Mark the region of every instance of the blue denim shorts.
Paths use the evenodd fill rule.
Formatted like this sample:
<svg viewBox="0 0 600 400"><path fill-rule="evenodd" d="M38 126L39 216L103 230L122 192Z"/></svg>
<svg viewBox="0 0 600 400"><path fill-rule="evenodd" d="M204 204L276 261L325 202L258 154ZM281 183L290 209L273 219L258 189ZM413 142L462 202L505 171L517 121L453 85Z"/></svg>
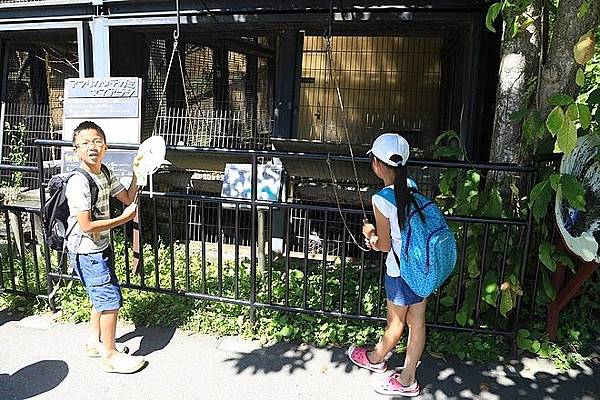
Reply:
<svg viewBox="0 0 600 400"><path fill-rule="evenodd" d="M389 275L385 274L384 282L387 299L396 305L403 306L407 306L421 302L425 299L417 295L416 295L401 276L397 277L390 277Z"/></svg>
<svg viewBox="0 0 600 400"><path fill-rule="evenodd" d="M122 296L120 287L114 269L114 260L112 250L110 247L101 252L86 254L78 254L75 260L74 266L77 273L85 287L92 303L97 312L112 310L118 310L122 305ZM71 253L71 257L76 256Z"/></svg>

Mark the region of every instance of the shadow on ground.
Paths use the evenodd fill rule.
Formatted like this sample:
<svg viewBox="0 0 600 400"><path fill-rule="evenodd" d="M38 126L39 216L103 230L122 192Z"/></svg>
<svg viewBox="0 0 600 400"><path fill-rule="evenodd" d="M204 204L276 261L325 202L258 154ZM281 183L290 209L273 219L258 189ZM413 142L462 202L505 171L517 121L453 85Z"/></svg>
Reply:
<svg viewBox="0 0 600 400"><path fill-rule="evenodd" d="M140 356L146 356L156 351L164 349L166 347L173 337L175 332L175 328L153 327L136 327L134 331L128 333L118 338L116 342L124 342L138 337L142 337L140 344L139 349L134 352L133 355Z"/></svg>
<svg viewBox="0 0 600 400"><path fill-rule="evenodd" d="M0 398L8 400L19 400L31 398L49 391L55 388L65 379L69 372L69 368L65 362L60 360L43 360L22 368L13 374L0 374Z"/></svg>
<svg viewBox="0 0 600 400"><path fill-rule="evenodd" d="M0 326L1 326L8 322L20 320L25 317L24 316L20 316L15 314L15 313L8 310L0 310Z"/></svg>
<svg viewBox="0 0 600 400"><path fill-rule="evenodd" d="M247 353L237 353L234 357L223 360L229 363L233 363L239 374L250 369L253 374L260 373L272 373L279 372L285 369L290 373L294 373L297 369L305 369L305 364L313 360L314 354L311 348L307 346L287 343L278 343L273 345L254 350Z"/></svg>
<svg viewBox="0 0 600 400"><path fill-rule="evenodd" d="M417 373L417 377L422 387L421 399L452 399L456 398L477 399L515 399L524 398L528 400L569 399L600 400L600 355L597 351L590 354L586 362L567 372L556 374L544 371L552 369L546 359L538 363L530 359L512 360L502 363L486 365L476 365L456 359L440 359L425 355ZM299 369L306 370L307 364L315 360L315 350L311 347L289 343L279 343L244 353L237 353L225 361L233 364L239 374L249 370L253 373L275 373L283 370L291 374ZM330 368L341 369L347 373L356 373L358 368L348 360L344 349L332 347L324 350L330 353ZM399 369L403 364L403 355L395 354L389 361L390 368ZM395 398L387 396L381 398Z"/></svg>

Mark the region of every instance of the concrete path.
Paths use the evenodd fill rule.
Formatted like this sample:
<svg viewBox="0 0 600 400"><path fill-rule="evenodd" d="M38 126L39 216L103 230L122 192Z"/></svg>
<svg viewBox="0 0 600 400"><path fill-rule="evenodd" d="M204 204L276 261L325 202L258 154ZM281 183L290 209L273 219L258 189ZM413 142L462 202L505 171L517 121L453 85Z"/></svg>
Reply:
<svg viewBox="0 0 600 400"><path fill-rule="evenodd" d="M87 331L86 325L55 323L51 315L18 318L0 310L0 399L69 399L96 400L109 399L146 400L224 399L263 400L298 399L317 400L386 399L372 390L379 376L357 368L347 361L344 349L334 348L321 349L286 343L261 348L257 343L233 337L219 338L188 333L168 328L149 328L121 325L118 331L118 341L127 343L135 355L145 355L149 363L145 369L133 375L108 374L102 371L99 360L87 358L82 350ZM548 361L526 358L495 365L479 366L454 360L441 360L426 355L417 375L423 388L420 399L586 399L600 399L600 346L586 363L567 373L558 373ZM402 355L395 355L391 361L392 366L402 366Z"/></svg>

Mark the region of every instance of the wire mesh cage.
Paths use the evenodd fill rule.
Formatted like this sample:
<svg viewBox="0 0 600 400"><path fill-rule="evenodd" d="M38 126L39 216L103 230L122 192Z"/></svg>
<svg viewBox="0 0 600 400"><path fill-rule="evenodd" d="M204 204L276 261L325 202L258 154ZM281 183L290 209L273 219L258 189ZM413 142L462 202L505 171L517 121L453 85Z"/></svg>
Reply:
<svg viewBox="0 0 600 400"><path fill-rule="evenodd" d="M2 164L33 166L37 165L37 156L34 144L35 139L60 139L62 135L64 80L78 76L78 59L76 42L66 39L61 43L54 45L32 43L7 47L6 94L2 102L2 137L1 160ZM32 174L26 174L10 172L1 172L0 177L5 185L34 188L39 186L38 178ZM53 161L61 158L57 149L44 148L42 156L44 160ZM49 177L53 170L47 169L48 175L45 179Z"/></svg>
<svg viewBox="0 0 600 400"><path fill-rule="evenodd" d="M176 61L169 70L169 64L174 44L164 39L152 39L149 43L147 81L145 85L146 98L143 138L155 134L163 136L168 144L175 145L257 149L267 148L273 127L272 113L273 97L273 59L239 51L229 50L222 46L211 46L199 43L184 43L181 47L183 72Z"/></svg>

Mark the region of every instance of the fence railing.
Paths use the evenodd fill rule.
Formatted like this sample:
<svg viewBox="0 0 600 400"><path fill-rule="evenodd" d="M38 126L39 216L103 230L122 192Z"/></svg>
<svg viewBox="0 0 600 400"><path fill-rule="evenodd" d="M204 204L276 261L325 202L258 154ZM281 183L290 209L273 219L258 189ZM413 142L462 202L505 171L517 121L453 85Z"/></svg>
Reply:
<svg viewBox="0 0 600 400"><path fill-rule="evenodd" d="M168 152L245 156L253 168L251 199L234 199L169 191L142 192L139 210L141 230L140 274L133 274L129 267L133 259L131 229L128 225L112 230L111 239L115 250L117 275L125 288L245 305L253 310L258 307L363 320L385 321L385 294L383 288L385 258L382 253L361 251L350 239L342 219L361 221L363 211L357 207L335 206L257 200L257 166L263 158L300 159L310 162L351 162L351 157L319 154L168 146ZM458 260L454 275L428 300L428 326L472 332L485 332L511 336L515 332L521 310L522 296L516 296L511 312L501 313L501 283L513 276L522 282L526 279L532 228L531 216L499 218L471 215L449 215L447 219L457 236ZM63 272L58 264L60 257L45 246L42 239L40 207L44 204L44 186L40 190L40 201L36 206L0 204L5 232L0 231L0 291L22 295L35 295L47 299L58 279L78 279ZM414 160L410 167L467 170L477 169L483 174L498 171L520 175L524 190L531 188L535 178L535 168L509 165ZM37 168L0 165L0 170L36 172L40 177L45 175L45 160L40 156ZM223 240L223 215L225 211L233 216L234 225L228 241ZM43 148L69 146L68 142L39 140L35 144L40 155ZM306 217L301 233L293 228L293 217L300 214ZM218 235L207 236L209 223L216 224ZM241 240L242 222L249 233L249 240ZM111 145L116 149L136 149L137 145ZM301 246L292 246L295 236L302 236ZM191 228L191 209L197 219ZM369 163L369 159L359 158L356 163ZM361 232L357 229L353 234L359 238ZM308 220L319 221L309 225Z"/></svg>

